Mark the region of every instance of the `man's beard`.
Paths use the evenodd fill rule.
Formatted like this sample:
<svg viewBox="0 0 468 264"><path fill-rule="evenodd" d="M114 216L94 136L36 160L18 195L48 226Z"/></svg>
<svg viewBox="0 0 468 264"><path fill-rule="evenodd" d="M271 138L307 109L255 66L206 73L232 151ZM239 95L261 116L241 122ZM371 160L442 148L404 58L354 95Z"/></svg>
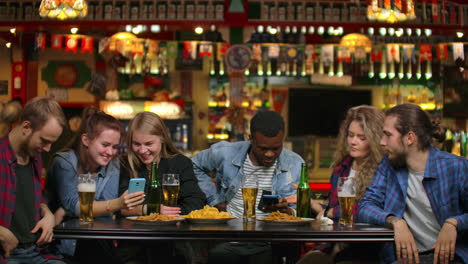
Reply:
<svg viewBox="0 0 468 264"><path fill-rule="evenodd" d="M18 154L19 156L27 158L27 157L31 157L35 156L36 153L32 153L29 149L29 145L31 140L31 136L29 136L20 144L19 148L19 152Z"/></svg>
<svg viewBox="0 0 468 264"><path fill-rule="evenodd" d="M406 160L407 156L406 153L402 152L398 152L393 154L395 155L392 157L389 156L388 159L390 164L393 168L398 169L405 168L407 165Z"/></svg>

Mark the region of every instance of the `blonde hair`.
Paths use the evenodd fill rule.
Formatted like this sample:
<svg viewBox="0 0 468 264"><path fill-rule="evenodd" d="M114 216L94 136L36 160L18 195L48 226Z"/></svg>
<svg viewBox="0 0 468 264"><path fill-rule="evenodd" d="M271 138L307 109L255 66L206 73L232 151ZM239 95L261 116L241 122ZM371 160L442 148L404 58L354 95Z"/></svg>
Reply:
<svg viewBox="0 0 468 264"><path fill-rule="evenodd" d="M131 171L132 177L138 177L137 173L136 168L141 166L142 164L137 155L133 152L132 147L132 138L135 131L138 131L142 133L152 135L159 136L161 141L161 147L160 158L171 158L175 156L180 153L174 145L169 137L168 130L163 121L158 115L151 112L140 112L132 119L129 125L126 139L127 151L126 157L128 161Z"/></svg>
<svg viewBox="0 0 468 264"><path fill-rule="evenodd" d="M337 145L337 149L334 155L334 160L331 168L335 169L349 154L349 147L347 142L348 130L353 120L359 122L364 132L366 139L369 144L370 152L368 156L364 158L359 170L354 178L354 182L356 186L356 198L359 199L364 195L366 188L370 185L378 164L383 156L383 150L380 145L380 141L382 137L383 133L384 114L374 106L363 105L351 108L347 112L345 120L341 123Z"/></svg>

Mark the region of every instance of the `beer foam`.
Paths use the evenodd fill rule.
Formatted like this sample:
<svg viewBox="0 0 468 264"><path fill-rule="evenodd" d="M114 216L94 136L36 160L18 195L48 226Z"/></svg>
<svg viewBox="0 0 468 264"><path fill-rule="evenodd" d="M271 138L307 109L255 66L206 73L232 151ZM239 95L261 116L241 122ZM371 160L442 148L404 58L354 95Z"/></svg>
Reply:
<svg viewBox="0 0 468 264"><path fill-rule="evenodd" d="M96 185L94 184L84 183L82 183L78 185L78 191L81 192L95 192L96 190Z"/></svg>
<svg viewBox="0 0 468 264"><path fill-rule="evenodd" d="M353 198L357 196L356 195L348 193L349 192L338 192L338 197L344 197L342 198L347 197Z"/></svg>

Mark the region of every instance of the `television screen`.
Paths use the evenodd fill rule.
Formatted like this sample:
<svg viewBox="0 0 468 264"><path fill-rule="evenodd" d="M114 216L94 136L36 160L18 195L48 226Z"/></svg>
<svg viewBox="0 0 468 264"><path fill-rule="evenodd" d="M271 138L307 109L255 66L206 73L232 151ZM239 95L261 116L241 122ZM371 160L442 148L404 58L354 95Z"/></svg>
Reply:
<svg viewBox="0 0 468 264"><path fill-rule="evenodd" d="M348 109L352 107L364 104L371 105L372 96L370 90L350 90L328 89L315 89L293 88L289 90L289 106L288 129L288 136L295 136L313 135L322 136L337 136L341 122L344 118Z"/></svg>

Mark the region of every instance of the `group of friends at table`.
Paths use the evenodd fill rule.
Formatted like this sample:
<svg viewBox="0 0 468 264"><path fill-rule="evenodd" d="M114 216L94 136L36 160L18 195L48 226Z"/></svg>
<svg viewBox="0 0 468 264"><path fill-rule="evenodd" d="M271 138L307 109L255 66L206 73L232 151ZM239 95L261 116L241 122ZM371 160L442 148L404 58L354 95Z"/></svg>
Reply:
<svg viewBox="0 0 468 264"><path fill-rule="evenodd" d="M57 152L47 169L46 188L43 193L41 182L42 163L39 154L48 151L68 124L58 102L48 97L36 97L26 104L17 123L0 141L0 263L177 263L188 260L174 257L176 252L195 245L190 243L96 240L53 240L53 227L68 219L78 217L80 213L77 174L87 172L98 173L93 213L97 219L111 219L115 217L146 215L145 192L128 193L129 179L134 178L146 178L149 182L149 171L153 162L158 164L158 175L165 173L176 173L180 175L180 190L177 207L161 206L160 214L175 216L187 214L208 204L237 217L242 217L243 211L241 185L243 179L256 179L259 187L257 205L263 191L280 195L279 203L255 209L258 219L276 210L289 214L295 214L296 191L303 159L297 154L283 147L285 128L284 119L274 111L260 111L250 120L250 135L248 140L236 142L219 142L189 159L179 152L170 139L167 127L159 116L150 112L139 112L131 121L125 134L118 120L92 107L85 108L79 130L63 151ZM439 138L443 131L437 124L432 123L428 115L416 105L402 104L383 112L371 106L362 105L348 109L340 128L330 181L332 187L326 206L311 199L311 209L316 218L326 217L337 220L340 216L337 188L339 182L352 182L356 187L356 202L353 209L354 221L385 226L394 230L394 243L340 243L321 245L304 256L299 263L333 263L341 261L395 263L468 263L468 161L464 158L443 152L432 146L433 137ZM270 243L222 242L208 249L208 263L272 263L272 248ZM124 141L127 152L117 156L117 148Z"/></svg>

